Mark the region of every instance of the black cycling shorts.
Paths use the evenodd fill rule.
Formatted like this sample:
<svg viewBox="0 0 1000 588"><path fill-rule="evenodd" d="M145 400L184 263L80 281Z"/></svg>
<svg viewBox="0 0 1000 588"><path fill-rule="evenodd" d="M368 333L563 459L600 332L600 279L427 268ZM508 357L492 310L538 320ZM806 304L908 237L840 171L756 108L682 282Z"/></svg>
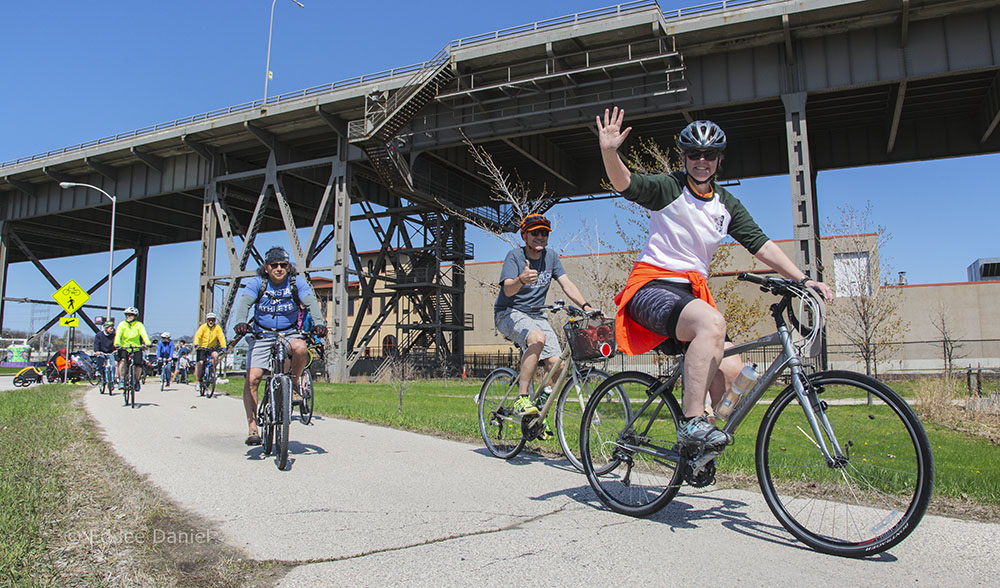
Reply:
<svg viewBox="0 0 1000 588"><path fill-rule="evenodd" d="M652 332L672 339L677 340L676 329L680 314L686 305L697 298L693 295L691 285L687 283L676 283L659 280L653 280L644 285L629 301L626 306L626 312L635 322Z"/></svg>
<svg viewBox="0 0 1000 588"><path fill-rule="evenodd" d="M196 351L196 359L198 362L202 362L214 352L220 351L220 347L207 348L203 348L199 347Z"/></svg>

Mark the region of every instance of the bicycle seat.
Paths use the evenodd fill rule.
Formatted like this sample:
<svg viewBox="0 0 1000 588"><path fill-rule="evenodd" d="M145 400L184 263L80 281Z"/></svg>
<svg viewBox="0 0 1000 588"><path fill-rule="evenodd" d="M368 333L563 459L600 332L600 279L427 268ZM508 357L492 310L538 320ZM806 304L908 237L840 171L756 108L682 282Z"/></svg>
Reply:
<svg viewBox="0 0 1000 588"><path fill-rule="evenodd" d="M669 356L674 356L686 353L686 351L689 345L689 342L683 342L672 339L666 339L654 348L654 351Z"/></svg>

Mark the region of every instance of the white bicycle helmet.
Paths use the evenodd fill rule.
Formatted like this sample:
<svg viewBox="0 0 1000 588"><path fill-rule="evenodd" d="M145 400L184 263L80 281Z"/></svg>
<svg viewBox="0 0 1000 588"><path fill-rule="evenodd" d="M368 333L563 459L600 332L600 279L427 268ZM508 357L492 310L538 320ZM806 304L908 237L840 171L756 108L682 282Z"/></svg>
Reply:
<svg viewBox="0 0 1000 588"><path fill-rule="evenodd" d="M706 120L698 120L691 123L684 128L679 135L677 141L678 147L683 150L706 149L713 149L721 151L725 150L727 143L727 139L725 134L721 128L713 122Z"/></svg>
<svg viewBox="0 0 1000 588"><path fill-rule="evenodd" d="M205 315L205 320L214 320L218 318L214 312L210 312Z"/></svg>
<svg viewBox="0 0 1000 588"><path fill-rule="evenodd" d="M171 337L171 334L168 332L164 332L161 334L161 338L164 339L168 339L168 341Z"/></svg>
<svg viewBox="0 0 1000 588"><path fill-rule="evenodd" d="M127 307L124 311L123 314L127 315L131 314L132 315L138 316L139 312L137 308L133 306L129 306L131 307Z"/></svg>

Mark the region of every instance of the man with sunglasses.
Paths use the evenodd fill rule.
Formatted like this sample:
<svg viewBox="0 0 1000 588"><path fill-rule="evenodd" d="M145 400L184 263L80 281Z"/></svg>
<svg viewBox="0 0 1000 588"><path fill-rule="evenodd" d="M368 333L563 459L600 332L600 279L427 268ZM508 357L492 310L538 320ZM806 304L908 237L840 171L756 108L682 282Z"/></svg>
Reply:
<svg viewBox="0 0 1000 588"><path fill-rule="evenodd" d="M259 328L288 333L293 390L298 391L298 381L308 359L308 350L306 342L297 330L299 318L300 305L308 308L313 317L323 317L320 305L307 281L297 273L295 266L290 263L288 252L280 247L273 247L265 253L264 263L257 271L257 276L247 281L235 311L235 333L241 337L251 332L252 328L248 321L249 312L252 306L254 312L253 321ZM258 390L265 369L269 367L269 354L273 337L265 335L260 339L250 338L244 393L243 397L249 431L246 445L261 445L261 440L256 421ZM313 326L313 333L325 339L327 332L326 326L320 323Z"/></svg>
<svg viewBox="0 0 1000 588"><path fill-rule="evenodd" d="M199 326L194 337L193 342L196 352L196 383L200 383L205 359L210 355L213 365L218 365L218 354L227 344L223 329L217 323L217 318L215 312L208 312L205 317L205 323Z"/></svg>
<svg viewBox="0 0 1000 588"><path fill-rule="evenodd" d="M764 234L741 203L715 181L728 142L725 134L719 126L708 120L693 121L678 134L677 147L682 152L684 171L654 175L632 174L617 153L632 127L623 128L624 111L616 107L597 117L600 150L607 174L613 188L626 198L650 210L650 233L622 292L617 295L616 336L619 348L631 356L649 351L668 338L688 344L684 364L682 404L685 418L678 430L678 445L699 452L720 451L732 440L705 415L706 395L717 405L738 375L743 364L738 356L722 357L728 345L725 319L715 305L707 286L708 266L717 247L729 235L759 260L782 276L816 289L829 301L834 297L828 285L810 279Z"/></svg>
<svg viewBox="0 0 1000 588"><path fill-rule="evenodd" d="M543 361L549 369L555 364L561 352L556 334L542 312L532 308L544 305L551 281L556 280L569 299L586 311L594 311L567 275L555 251L547 248L551 227L550 223L542 214L528 214L519 227L525 245L510 251L505 258L500 277L500 291L495 303L495 324L498 332L519 345L522 350L518 397L514 406L522 416L537 414L539 410L529 400L529 388L539 360ZM552 435L546 423L541 438L546 439Z"/></svg>

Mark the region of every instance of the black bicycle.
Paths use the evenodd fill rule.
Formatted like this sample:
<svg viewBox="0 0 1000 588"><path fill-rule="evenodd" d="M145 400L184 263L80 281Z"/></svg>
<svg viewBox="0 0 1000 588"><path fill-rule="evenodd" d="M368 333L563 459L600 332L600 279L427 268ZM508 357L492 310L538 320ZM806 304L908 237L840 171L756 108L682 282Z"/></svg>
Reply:
<svg viewBox="0 0 1000 588"><path fill-rule="evenodd" d="M934 478L933 458L927 434L912 408L891 387L866 375L841 370L807 374L801 359L817 354L821 346L824 307L822 299L796 281L742 274L737 279L749 281L782 298L770 307L777 331L771 335L726 349L727 356L778 343L782 350L755 384L736 404L722 428L732 435L781 374L788 370L791 384L763 403L767 408L757 434L754 458L759 486L772 513L795 537L818 551L839 556L860 557L877 554L901 542L917 525L928 507ZM678 423L683 414L674 393L683 372L683 353L667 373L659 377L639 372L616 373L599 386L587 406L581 428L581 448L587 480L601 501L615 511L634 516L645 516L660 510L674 498L683 482L698 487L714 483L717 452L693 453L679 451L676 442ZM617 414L609 409L617 405L601 401L609 395L638 406L631 414L620 405Z"/></svg>
<svg viewBox="0 0 1000 588"><path fill-rule="evenodd" d="M123 384L124 405L135 409L135 399L136 393L139 387L139 380L136 376L135 371L134 352L142 350L142 347L124 347L120 349L125 350L125 365L124 372L121 376Z"/></svg>
<svg viewBox="0 0 1000 588"><path fill-rule="evenodd" d="M290 360L289 333L256 327L252 335L257 340L257 344L267 343L270 347L268 375L264 381L265 393L258 404L257 417L258 428L263 432L263 449L265 455L275 454L278 469L285 469L288 458L288 448L292 416L292 378L285 366L286 360ZM301 334L295 331L291 334Z"/></svg>
<svg viewBox="0 0 1000 588"><path fill-rule="evenodd" d="M199 395L211 398L214 396L217 381L216 369L211 354L213 352L220 352L219 347L206 350L208 351L203 362L202 374L199 385Z"/></svg>

